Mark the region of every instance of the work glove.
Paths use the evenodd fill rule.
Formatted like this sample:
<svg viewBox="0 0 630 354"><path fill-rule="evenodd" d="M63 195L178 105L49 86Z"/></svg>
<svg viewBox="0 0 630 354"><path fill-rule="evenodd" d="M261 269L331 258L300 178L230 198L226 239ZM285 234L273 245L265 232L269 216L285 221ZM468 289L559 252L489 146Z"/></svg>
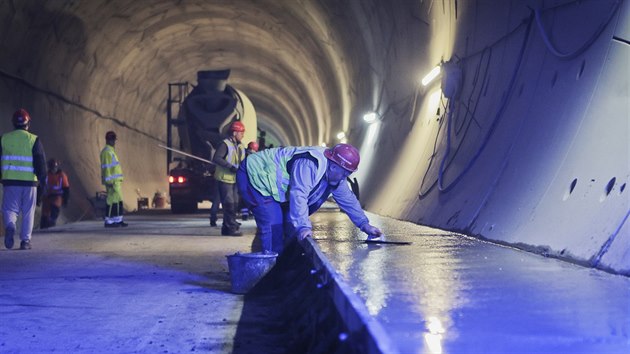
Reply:
<svg viewBox="0 0 630 354"><path fill-rule="evenodd" d="M301 241L308 237L312 237L312 230L308 228L302 228L302 229L298 231L298 239Z"/></svg>
<svg viewBox="0 0 630 354"><path fill-rule="evenodd" d="M378 238L382 236L382 231L379 229L375 227L370 224L366 224L366 225L362 227L362 231L368 234L368 240L374 239Z"/></svg>

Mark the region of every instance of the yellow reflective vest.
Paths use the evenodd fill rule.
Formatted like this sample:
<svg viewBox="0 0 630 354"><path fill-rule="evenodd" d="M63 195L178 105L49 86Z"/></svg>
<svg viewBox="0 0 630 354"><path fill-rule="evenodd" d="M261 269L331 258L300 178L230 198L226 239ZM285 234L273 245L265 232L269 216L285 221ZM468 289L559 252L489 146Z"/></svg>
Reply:
<svg viewBox="0 0 630 354"><path fill-rule="evenodd" d="M101 152L100 156L101 166L102 184L107 185L111 185L117 182L123 182L123 175L122 168L119 162L118 158L116 154L113 146L107 145Z"/></svg>
<svg viewBox="0 0 630 354"><path fill-rule="evenodd" d="M285 147L279 148L266 149L255 154L251 155L247 158L247 169L249 181L254 188L264 196L270 196L278 202L282 203L288 201L288 192L290 181L290 176L287 167L288 162L296 155L305 153L309 154L319 162L314 180L318 181L322 179L326 171L327 165L326 159L323 153L325 149L320 147Z"/></svg>
<svg viewBox="0 0 630 354"><path fill-rule="evenodd" d="M35 173L33 159L33 148L37 139L37 136L25 130L18 129L6 134L2 136L2 180L12 180L34 182L38 181Z"/></svg>
<svg viewBox="0 0 630 354"><path fill-rule="evenodd" d="M238 168L241 162L245 157L245 150L242 144L236 144L228 138L223 140L228 149L227 154L225 158L226 161L236 168ZM236 182L236 173L225 167L218 165L217 164L214 176L217 181L219 181L232 184Z"/></svg>

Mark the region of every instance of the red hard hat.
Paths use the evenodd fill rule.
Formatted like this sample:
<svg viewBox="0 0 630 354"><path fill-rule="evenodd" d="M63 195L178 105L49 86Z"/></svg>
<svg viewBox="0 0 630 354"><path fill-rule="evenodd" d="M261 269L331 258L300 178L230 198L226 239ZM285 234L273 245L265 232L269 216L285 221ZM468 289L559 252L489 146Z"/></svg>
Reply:
<svg viewBox="0 0 630 354"><path fill-rule="evenodd" d="M256 142L254 141L250 141L248 145L248 149L249 149L256 152L259 150L259 144Z"/></svg>
<svg viewBox="0 0 630 354"><path fill-rule="evenodd" d="M331 149L326 149L323 154L330 160L336 163L345 169L351 172L355 172L357 169L360 161L360 157L359 152L354 146L347 144L340 143L336 145Z"/></svg>
<svg viewBox="0 0 630 354"><path fill-rule="evenodd" d="M240 132L244 132L245 131L245 127L243 123L239 121L236 121L232 123L230 127L230 131Z"/></svg>
<svg viewBox="0 0 630 354"><path fill-rule="evenodd" d="M31 119L29 114L25 109L21 108L14 113L12 118L12 122L15 127L24 127L26 126L30 123Z"/></svg>
<svg viewBox="0 0 630 354"><path fill-rule="evenodd" d="M105 136L105 138L107 141L112 140L116 140L117 138L116 133L113 131L108 131Z"/></svg>

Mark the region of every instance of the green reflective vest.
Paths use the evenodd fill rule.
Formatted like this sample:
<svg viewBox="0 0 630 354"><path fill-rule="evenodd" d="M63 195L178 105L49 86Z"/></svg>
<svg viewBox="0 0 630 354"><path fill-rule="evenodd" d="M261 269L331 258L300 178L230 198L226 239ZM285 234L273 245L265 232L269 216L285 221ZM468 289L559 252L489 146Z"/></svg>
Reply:
<svg viewBox="0 0 630 354"><path fill-rule="evenodd" d="M122 168L119 162L118 158L116 154L113 146L106 145L101 152L100 156L101 166L102 183L105 185L110 184L114 184L114 182L123 182L123 175Z"/></svg>
<svg viewBox="0 0 630 354"><path fill-rule="evenodd" d="M225 160L232 165L237 168L239 167L240 163L245 157L245 151L244 147L240 144L237 145L228 138L223 140L227 147L228 151ZM232 184L236 182L236 173L231 171L227 168L217 165L214 176L217 181L219 181Z"/></svg>
<svg viewBox="0 0 630 354"><path fill-rule="evenodd" d="M32 151L37 138L37 136L25 130L18 129L6 134L2 138L2 180L14 180L34 182L38 180L35 174L34 168Z"/></svg>
<svg viewBox="0 0 630 354"><path fill-rule="evenodd" d="M281 203L288 201L288 189L290 180L290 176L287 168L287 164L296 154L308 153L318 161L318 167L315 180L318 181L325 175L327 164L323 152L326 148L314 147L286 147L284 148L278 148L266 149L249 156L247 159L247 165L248 179L252 186L264 196L271 196L277 201Z"/></svg>

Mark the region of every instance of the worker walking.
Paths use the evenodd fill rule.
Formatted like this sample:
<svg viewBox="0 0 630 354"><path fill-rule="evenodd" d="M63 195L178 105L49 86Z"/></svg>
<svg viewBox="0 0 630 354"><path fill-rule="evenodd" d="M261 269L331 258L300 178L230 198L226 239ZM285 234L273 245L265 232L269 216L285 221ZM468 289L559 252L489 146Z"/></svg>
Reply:
<svg viewBox="0 0 630 354"><path fill-rule="evenodd" d="M122 189L123 175L122 168L114 148L117 140L116 132L110 131L105 135L106 145L100 153L101 171L102 183L106 188L107 197L106 202L107 206L104 227L126 227L129 225L123 221L123 200Z"/></svg>
<svg viewBox="0 0 630 354"><path fill-rule="evenodd" d="M243 123L239 121L234 121L229 128L229 135L218 147L213 157L213 161L216 165L216 170L214 176L217 183L221 202L223 209L223 223L221 231L222 235L237 236L243 235L238 231L240 226L236 219L239 198L236 183L236 173L240 164L245 159L245 149L241 143L245 130Z"/></svg>
<svg viewBox="0 0 630 354"><path fill-rule="evenodd" d="M62 206L66 207L69 199L70 187L67 175L59 168L59 163L60 162L53 158L48 161L48 171L44 185L45 185L40 223L40 228L44 229L55 226Z"/></svg>
<svg viewBox="0 0 630 354"><path fill-rule="evenodd" d="M312 225L308 216L317 211L331 194L343 212L347 214L353 223L368 235L370 239L380 237L382 233L379 229L371 225L356 197L345 182L347 177L357 170L360 159L358 150L349 144L339 144L330 149L319 147L287 147L266 149L250 156L242 163L237 173L237 184L242 197L253 212L258 229L252 251L258 251L257 242L261 243L260 248L265 252L282 252L286 242L296 238L302 240L312 235Z"/></svg>
<svg viewBox="0 0 630 354"><path fill-rule="evenodd" d="M12 121L15 130L0 137L0 169L2 174L3 194L2 203L3 219L5 227L4 242L5 247L10 250L13 246L18 217L20 213L22 217L20 232L20 249L25 250L31 249L31 236L34 223L34 217L36 205L40 205L43 191L43 186L39 183L44 181L46 176L46 161L44 149L39 138L35 135L29 132L31 120L29 113L24 109L19 109L13 114Z"/></svg>

